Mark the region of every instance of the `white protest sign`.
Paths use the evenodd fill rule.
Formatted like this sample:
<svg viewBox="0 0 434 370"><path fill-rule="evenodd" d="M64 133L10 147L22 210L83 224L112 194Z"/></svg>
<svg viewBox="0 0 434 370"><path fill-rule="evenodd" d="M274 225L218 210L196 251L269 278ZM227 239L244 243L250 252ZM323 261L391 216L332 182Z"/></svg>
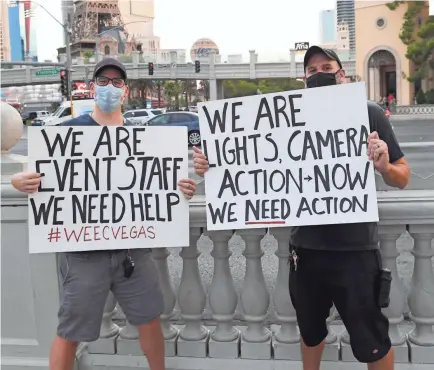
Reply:
<svg viewBox="0 0 434 370"><path fill-rule="evenodd" d="M43 174L40 189L29 197L29 253L171 247L189 246L189 202L178 189L178 180L188 177L187 127L126 127L57 127L44 128L30 127L28 132L29 170Z"/></svg>
<svg viewBox="0 0 434 370"><path fill-rule="evenodd" d="M207 229L214 230L368 222L377 222L379 218L373 165L367 155L367 138L370 134L365 86L362 82L341 85L214 101L198 104L203 151L210 163L210 168L205 177Z"/></svg>

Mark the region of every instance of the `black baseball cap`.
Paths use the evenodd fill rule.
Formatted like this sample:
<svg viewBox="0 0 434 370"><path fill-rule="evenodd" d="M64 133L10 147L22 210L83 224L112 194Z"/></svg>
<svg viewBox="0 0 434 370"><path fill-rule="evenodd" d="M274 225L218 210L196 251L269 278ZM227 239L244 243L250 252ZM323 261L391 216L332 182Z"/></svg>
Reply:
<svg viewBox="0 0 434 370"><path fill-rule="evenodd" d="M314 54L321 53L325 54L329 59L334 60L336 61L341 69L343 69L342 64L338 56L334 50L320 47L321 46L319 46L314 45L309 48L305 54L304 59L304 70L306 70L307 65L309 61L309 60Z"/></svg>
<svg viewBox="0 0 434 370"><path fill-rule="evenodd" d="M119 70L126 81L127 77L127 74L126 69L122 63L116 59L115 58L107 57L97 63L94 69L93 75L93 79L97 78L96 77L103 69L108 68L115 68Z"/></svg>

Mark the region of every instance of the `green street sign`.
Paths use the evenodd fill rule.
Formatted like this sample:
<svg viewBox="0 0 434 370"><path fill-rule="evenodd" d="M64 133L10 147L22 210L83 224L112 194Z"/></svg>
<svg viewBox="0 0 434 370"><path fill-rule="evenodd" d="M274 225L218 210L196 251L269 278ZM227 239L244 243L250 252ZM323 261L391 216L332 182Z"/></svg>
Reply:
<svg viewBox="0 0 434 370"><path fill-rule="evenodd" d="M54 75L59 74L60 70L58 69L45 69L36 72L36 76L41 76Z"/></svg>

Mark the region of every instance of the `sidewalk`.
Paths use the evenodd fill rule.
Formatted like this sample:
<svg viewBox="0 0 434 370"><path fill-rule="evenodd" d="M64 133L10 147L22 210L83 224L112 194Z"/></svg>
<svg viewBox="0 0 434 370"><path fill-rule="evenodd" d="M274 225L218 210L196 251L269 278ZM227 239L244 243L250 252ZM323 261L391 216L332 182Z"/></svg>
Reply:
<svg viewBox="0 0 434 370"><path fill-rule="evenodd" d="M400 122L404 121L406 122L411 121L430 120L434 120L434 114L392 114L390 117L391 122Z"/></svg>

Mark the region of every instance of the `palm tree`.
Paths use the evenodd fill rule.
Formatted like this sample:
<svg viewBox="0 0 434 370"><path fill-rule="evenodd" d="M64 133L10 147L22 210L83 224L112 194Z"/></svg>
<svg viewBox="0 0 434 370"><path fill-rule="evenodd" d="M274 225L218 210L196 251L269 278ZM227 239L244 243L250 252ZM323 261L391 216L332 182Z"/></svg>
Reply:
<svg viewBox="0 0 434 370"><path fill-rule="evenodd" d="M187 108L191 104L193 95L197 96L197 82L194 80L187 80L182 82L182 90L185 95L186 99L186 106Z"/></svg>
<svg viewBox="0 0 434 370"><path fill-rule="evenodd" d="M146 79L142 79L140 80L131 80L129 83L130 90L129 95L129 99L132 99L133 97L134 92L138 90L140 98L144 103L147 99L147 95L152 95L152 92L155 87L155 82L152 80Z"/></svg>
<svg viewBox="0 0 434 370"><path fill-rule="evenodd" d="M83 53L83 55L85 59L85 64L89 64L89 59L94 56L94 53L90 51L87 51Z"/></svg>
<svg viewBox="0 0 434 370"><path fill-rule="evenodd" d="M210 98L209 85L209 81L207 80L201 80L199 83L200 87L198 92L204 96L205 101L208 101Z"/></svg>
<svg viewBox="0 0 434 370"><path fill-rule="evenodd" d="M179 96L181 92L181 87L178 81L165 81L164 86L164 92L167 98L168 102L168 106L172 106L172 98L175 98L175 109L179 111Z"/></svg>

